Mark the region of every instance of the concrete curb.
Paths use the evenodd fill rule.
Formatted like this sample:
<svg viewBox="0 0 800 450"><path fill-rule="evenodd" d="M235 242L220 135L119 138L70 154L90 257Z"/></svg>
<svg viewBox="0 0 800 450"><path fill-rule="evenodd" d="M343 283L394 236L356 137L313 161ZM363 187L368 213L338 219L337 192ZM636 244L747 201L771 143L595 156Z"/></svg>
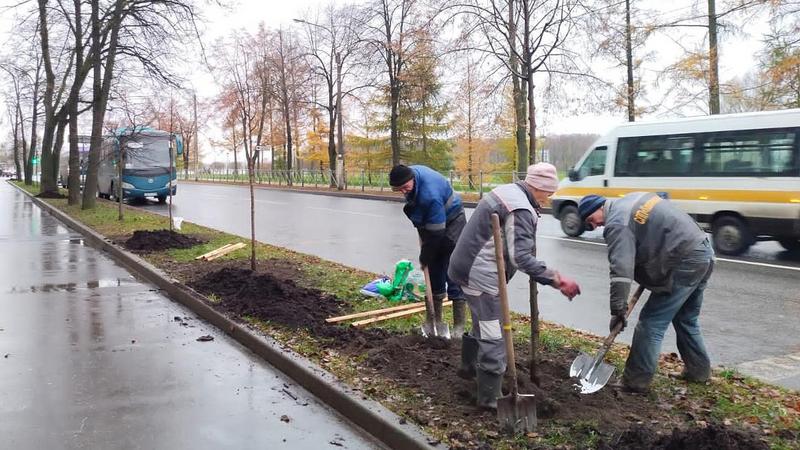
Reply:
<svg viewBox="0 0 800 450"><path fill-rule="evenodd" d="M16 185L9 183L27 196L38 206L84 236L88 244L107 253L118 262L161 289L172 299L182 304L284 373L347 419L383 444L392 449L429 449L438 446L430 443L435 441L420 429L408 423L401 423L401 418L377 402L368 399L360 392L351 388L320 367L290 350L284 348L275 340L265 336L258 335L214 309L204 301L202 296L141 258L118 247L108 239Z"/></svg>
<svg viewBox="0 0 800 450"><path fill-rule="evenodd" d="M398 202L405 202L404 198L399 196L341 191L330 191L295 188L259 184L255 184L254 188L258 189L273 190L288 192L303 193L315 195L351 198L358 199L383 201ZM194 181L192 180L178 180L182 183L213 185L221 185L248 186L248 184L243 182L223 182L203 180ZM475 208L478 202L469 201L462 201L463 206L467 208ZM540 209L543 214L552 214L551 208L544 207Z"/></svg>

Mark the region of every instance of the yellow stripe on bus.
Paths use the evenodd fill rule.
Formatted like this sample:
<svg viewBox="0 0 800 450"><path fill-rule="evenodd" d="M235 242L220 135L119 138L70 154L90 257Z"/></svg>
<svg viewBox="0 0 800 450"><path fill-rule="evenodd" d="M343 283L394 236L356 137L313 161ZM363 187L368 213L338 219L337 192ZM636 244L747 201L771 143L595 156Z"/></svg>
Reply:
<svg viewBox="0 0 800 450"><path fill-rule="evenodd" d="M584 187L565 187L557 191L553 197L557 198L562 196L581 197L590 194L602 195L608 197L621 197L631 192L649 191L654 192L667 192L670 199L679 200L692 200L738 202L771 203L800 203L800 192L794 191L739 190L693 189L672 189L632 188Z"/></svg>

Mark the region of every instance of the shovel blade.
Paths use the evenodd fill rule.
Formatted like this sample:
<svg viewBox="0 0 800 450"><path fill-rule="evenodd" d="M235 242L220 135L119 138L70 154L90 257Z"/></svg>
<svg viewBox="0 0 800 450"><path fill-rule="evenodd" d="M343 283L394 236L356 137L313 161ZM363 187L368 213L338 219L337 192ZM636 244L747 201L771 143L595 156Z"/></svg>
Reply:
<svg viewBox="0 0 800 450"><path fill-rule="evenodd" d="M447 323L441 322L436 322L435 325L437 336L446 339L450 339L451 335L449 327Z"/></svg>
<svg viewBox="0 0 800 450"><path fill-rule="evenodd" d="M501 426L508 431L514 433L535 431L537 426L537 417L535 395L530 395L519 394L503 396L497 399L497 407L498 419Z"/></svg>
<svg viewBox="0 0 800 450"><path fill-rule="evenodd" d="M578 378L578 383L575 384L577 390L583 394L588 394L596 392L606 385L615 369L614 366L598 360L600 356L592 357L584 353L580 353L576 358L570 368L570 376L574 378Z"/></svg>
<svg viewBox="0 0 800 450"><path fill-rule="evenodd" d="M421 326L420 330L423 337L427 338L432 337L438 336L438 331L436 325L431 321L425 321Z"/></svg>

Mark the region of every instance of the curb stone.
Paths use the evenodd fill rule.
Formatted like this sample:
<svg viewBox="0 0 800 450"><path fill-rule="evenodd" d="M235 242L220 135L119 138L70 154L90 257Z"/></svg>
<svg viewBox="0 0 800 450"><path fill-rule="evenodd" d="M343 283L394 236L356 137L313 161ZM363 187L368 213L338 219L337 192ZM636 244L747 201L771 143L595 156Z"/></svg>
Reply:
<svg viewBox="0 0 800 450"><path fill-rule="evenodd" d="M390 449L404 450L440 448L437 440L426 434L419 428L410 424L377 402L366 398L364 394L344 384L319 366L286 348L269 336L259 335L217 311L207 304L201 295L168 275L148 262L114 244L108 239L59 210L12 183L8 183L29 197L38 206L84 236L86 243L108 254L116 261L162 290L169 298L182 304L284 373L352 423Z"/></svg>

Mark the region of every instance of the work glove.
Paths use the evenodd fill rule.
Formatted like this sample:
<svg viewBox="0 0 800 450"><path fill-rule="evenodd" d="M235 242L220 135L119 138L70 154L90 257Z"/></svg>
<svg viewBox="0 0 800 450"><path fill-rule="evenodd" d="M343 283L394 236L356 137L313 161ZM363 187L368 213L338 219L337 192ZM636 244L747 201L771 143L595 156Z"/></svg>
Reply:
<svg viewBox="0 0 800 450"><path fill-rule="evenodd" d="M565 296L570 300L581 293L580 287L575 280L562 275L560 278L560 283L558 287L561 293Z"/></svg>
<svg viewBox="0 0 800 450"><path fill-rule="evenodd" d="M419 257L419 260L422 267L428 267L434 262L441 253L443 243L446 239L444 232L442 231L431 232L423 229L420 233L421 243L421 249Z"/></svg>
<svg viewBox="0 0 800 450"><path fill-rule="evenodd" d="M610 321L609 328L610 332L613 332L618 323L622 323L622 327L620 330L620 332L624 330L627 325L626 314L624 311L619 312L612 312L612 316Z"/></svg>

